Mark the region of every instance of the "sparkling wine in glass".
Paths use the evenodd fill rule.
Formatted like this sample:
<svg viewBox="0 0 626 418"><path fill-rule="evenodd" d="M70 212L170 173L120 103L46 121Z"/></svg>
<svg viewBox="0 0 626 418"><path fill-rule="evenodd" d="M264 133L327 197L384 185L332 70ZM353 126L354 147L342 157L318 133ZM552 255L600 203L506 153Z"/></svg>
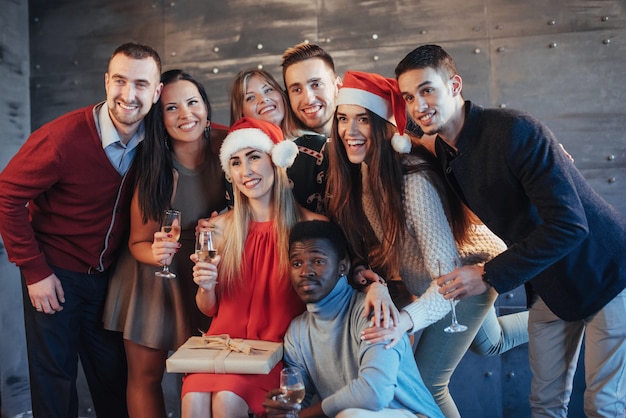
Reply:
<svg viewBox="0 0 626 418"><path fill-rule="evenodd" d="M280 375L280 387L287 392L281 395L281 400L286 403L295 404L300 404L303 400L305 396L305 389L302 376L299 370L293 367L288 367L281 370ZM296 410L291 412L291 417L298 418L298 414Z"/></svg>
<svg viewBox="0 0 626 418"><path fill-rule="evenodd" d="M456 333L463 332L467 330L467 326L458 323L455 307L455 303L454 299L449 299L451 306L451 314L452 320L451 325L445 328L444 331L447 333ZM444 269L442 261L438 261L439 275L440 277L446 273ZM454 263L455 269L461 267L461 261L455 258Z"/></svg>
<svg viewBox="0 0 626 418"><path fill-rule="evenodd" d="M211 231L199 231L196 240L195 253L198 258L198 261L203 262L213 262L217 256L217 251L213 244L212 235Z"/></svg>
<svg viewBox="0 0 626 418"><path fill-rule="evenodd" d="M166 241L176 242L180 239L181 229L181 212L177 210L165 210L161 227L161 231L172 236L162 239ZM167 264L163 264L163 269L155 273L156 276L163 278L176 278L176 274L169 271L169 267Z"/></svg>

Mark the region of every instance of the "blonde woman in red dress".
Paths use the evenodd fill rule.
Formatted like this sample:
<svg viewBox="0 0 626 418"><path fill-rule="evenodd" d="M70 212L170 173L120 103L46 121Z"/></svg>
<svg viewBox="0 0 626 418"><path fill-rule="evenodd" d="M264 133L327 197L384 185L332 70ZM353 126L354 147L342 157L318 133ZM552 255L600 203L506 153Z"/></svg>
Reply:
<svg viewBox="0 0 626 418"><path fill-rule="evenodd" d="M233 183L234 203L231 211L211 219L214 240L219 256L211 263L198 262L194 268L194 281L199 285L196 300L201 311L213 319L207 335L228 334L232 337L281 342L291 319L303 312L305 307L293 290L287 276L288 260L288 238L290 227L300 220L327 219L299 206L292 195L285 169L292 164L297 154L297 147L292 141L284 141L281 129L272 123L243 117L233 125L220 150L220 159L227 178ZM207 374L199 373L187 375L183 381L182 418L206 417L247 418L250 410L257 415L262 414L265 393L279 384L280 362L268 375Z"/></svg>

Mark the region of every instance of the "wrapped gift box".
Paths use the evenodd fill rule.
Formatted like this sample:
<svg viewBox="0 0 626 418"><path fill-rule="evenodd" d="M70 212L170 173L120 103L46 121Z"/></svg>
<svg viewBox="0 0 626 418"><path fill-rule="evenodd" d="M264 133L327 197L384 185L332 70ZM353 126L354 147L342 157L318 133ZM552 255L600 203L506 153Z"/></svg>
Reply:
<svg viewBox="0 0 626 418"><path fill-rule="evenodd" d="M173 354L166 361L167 372L174 373L223 373L246 374L268 374L283 357L283 343L231 338L227 335L219 336L197 336L191 337Z"/></svg>

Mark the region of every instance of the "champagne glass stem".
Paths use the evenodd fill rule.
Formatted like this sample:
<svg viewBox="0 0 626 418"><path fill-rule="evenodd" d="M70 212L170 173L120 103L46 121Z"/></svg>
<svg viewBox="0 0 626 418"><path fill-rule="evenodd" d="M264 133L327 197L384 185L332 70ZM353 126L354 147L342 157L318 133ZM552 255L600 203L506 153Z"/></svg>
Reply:
<svg viewBox="0 0 626 418"><path fill-rule="evenodd" d="M451 307L451 316L452 320L450 326L444 329L444 331L448 333L452 333L463 332L467 330L467 326L459 324L457 319L455 306L454 299L450 299Z"/></svg>
<svg viewBox="0 0 626 418"><path fill-rule="evenodd" d="M455 303L454 299L450 299L451 308L452 324L453 326L457 326L459 325L456 314Z"/></svg>
<svg viewBox="0 0 626 418"><path fill-rule="evenodd" d="M467 330L467 326L459 324L457 318L456 311L455 302L454 298L449 300L451 307L451 325L445 328L444 332L448 333L452 333L463 332ZM444 275L443 270L442 262L440 261L438 262L439 268L439 274L440 276ZM455 260L454 264L456 269L457 268L461 267L460 260Z"/></svg>
<svg viewBox="0 0 626 418"><path fill-rule="evenodd" d="M173 237L172 241L178 241L180 236L181 228L181 212L176 210L165 210L163 217L161 228L161 232L173 233L167 236ZM176 274L169 271L169 267L165 262L161 271L155 272L155 276L163 278L176 278Z"/></svg>

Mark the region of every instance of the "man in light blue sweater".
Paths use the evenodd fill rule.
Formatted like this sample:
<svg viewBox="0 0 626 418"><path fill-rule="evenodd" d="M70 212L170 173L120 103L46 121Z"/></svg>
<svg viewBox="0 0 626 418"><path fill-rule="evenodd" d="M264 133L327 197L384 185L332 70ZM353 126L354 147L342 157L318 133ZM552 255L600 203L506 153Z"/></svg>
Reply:
<svg viewBox="0 0 626 418"><path fill-rule="evenodd" d="M362 330L369 326L370 319L364 316L364 294L353 289L348 283L346 275L350 267L346 241L339 227L329 222L307 221L296 224L291 231L289 247L290 279L297 293L307 305L307 311L292 321L284 340L284 365L298 368L303 376L307 394L301 406L283 403L277 396L284 392L278 388L268 392L264 405L269 417L288 416L288 411L298 409L300 418L319 417L444 417L424 385L413 357L409 340L406 336L393 348L385 349L385 343L369 344L361 339Z"/></svg>

